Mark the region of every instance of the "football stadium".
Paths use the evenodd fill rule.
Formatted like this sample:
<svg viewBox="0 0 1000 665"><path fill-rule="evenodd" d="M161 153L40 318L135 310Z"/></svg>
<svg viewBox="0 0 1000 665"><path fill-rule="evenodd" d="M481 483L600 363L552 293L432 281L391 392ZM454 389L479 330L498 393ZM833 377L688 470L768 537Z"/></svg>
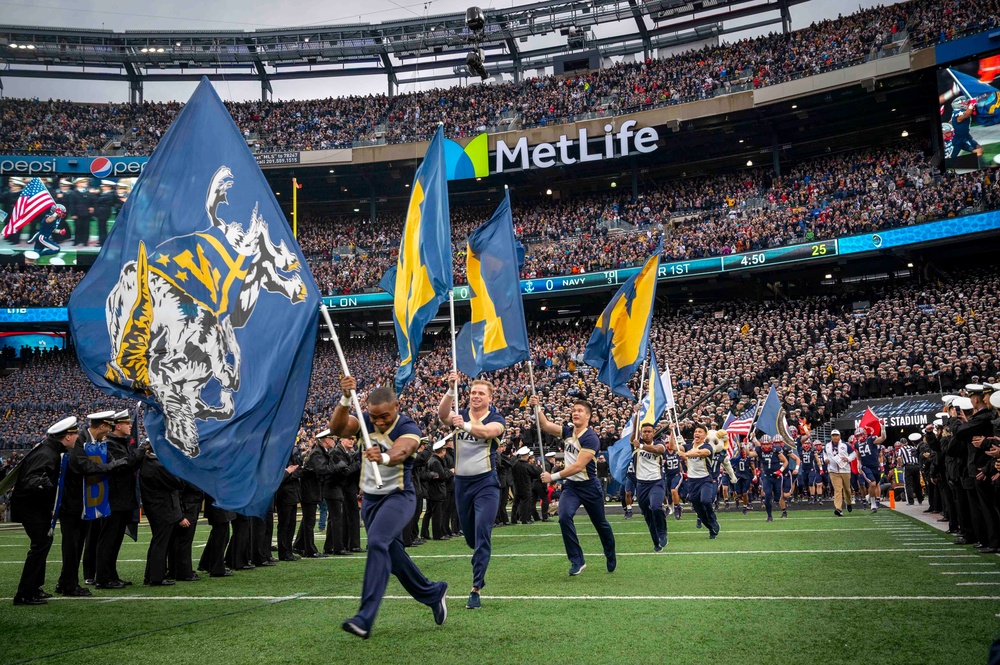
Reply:
<svg viewBox="0 0 1000 665"><path fill-rule="evenodd" d="M995 325L1000 311L1000 6L987 0L912 0L882 5L796 0L518 0L479 7L452 0L309 8L249 2L243 8L55 4L17 5L0 26L0 522L0 663L319 663L746 662L935 664L1000 662L1000 353Z"/></svg>

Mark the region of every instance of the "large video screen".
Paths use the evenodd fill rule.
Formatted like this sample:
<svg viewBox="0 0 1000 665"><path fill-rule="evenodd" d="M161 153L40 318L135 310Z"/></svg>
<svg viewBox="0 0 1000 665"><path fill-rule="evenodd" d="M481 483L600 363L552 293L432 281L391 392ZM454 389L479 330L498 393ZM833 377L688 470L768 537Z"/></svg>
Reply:
<svg viewBox="0 0 1000 665"><path fill-rule="evenodd" d="M18 333L0 333L0 352L19 357L27 350L31 352L65 348L65 333Z"/></svg>
<svg viewBox="0 0 1000 665"><path fill-rule="evenodd" d="M51 177L25 177L9 176L0 185L0 224L4 236L0 241L0 261L13 261L47 265L74 265L91 263L114 224L117 215L130 193L136 178L105 179L86 177L65 178Z"/></svg>
<svg viewBox="0 0 1000 665"><path fill-rule="evenodd" d="M938 71L937 80L945 166L958 171L967 171L1000 164L1000 66L1000 54L981 57L975 60L944 68Z"/></svg>

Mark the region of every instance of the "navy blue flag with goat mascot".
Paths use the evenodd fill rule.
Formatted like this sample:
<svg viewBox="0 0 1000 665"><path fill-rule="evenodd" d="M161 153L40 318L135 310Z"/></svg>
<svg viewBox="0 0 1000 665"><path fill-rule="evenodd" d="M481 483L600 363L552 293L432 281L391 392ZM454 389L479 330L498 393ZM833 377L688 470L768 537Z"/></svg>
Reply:
<svg viewBox="0 0 1000 665"><path fill-rule="evenodd" d="M92 382L109 395L143 401L147 406L144 424L155 452L169 471L213 495L221 508L249 515L264 514L281 480L296 436L307 395L318 320L319 291L271 189L242 136L209 81L204 77L190 100L159 143L92 267L70 296L69 321L80 364Z"/></svg>

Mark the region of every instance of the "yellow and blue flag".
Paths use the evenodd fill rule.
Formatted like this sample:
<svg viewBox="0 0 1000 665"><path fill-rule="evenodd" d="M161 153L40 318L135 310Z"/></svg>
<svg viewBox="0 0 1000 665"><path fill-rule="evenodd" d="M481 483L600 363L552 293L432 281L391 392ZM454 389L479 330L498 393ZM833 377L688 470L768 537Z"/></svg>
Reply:
<svg viewBox="0 0 1000 665"><path fill-rule="evenodd" d="M639 408L639 425L651 424L655 426L667 408L672 405L669 387L670 378L669 371L659 372L655 359L655 354L650 351L650 364L648 380L645 390L646 394ZM630 441L633 435L635 420L634 416L628 420L623 429L621 438L609 449L609 466L611 474L620 482L624 482L628 465L633 453L633 449Z"/></svg>
<svg viewBox="0 0 1000 665"><path fill-rule="evenodd" d="M394 300L393 314L401 363L394 381L397 394L412 380L424 329L437 312L453 286L452 253L446 169L443 148L443 128L439 126L415 175L403 234L400 244L392 293ZM383 278L383 289L388 291Z"/></svg>
<svg viewBox="0 0 1000 665"><path fill-rule="evenodd" d="M472 295L470 302L472 311L471 321L465 324L457 337L457 367L469 377L476 377L482 372L500 369L529 358L527 333L519 282L517 254L509 196L506 195L490 220L473 231L468 240L467 273Z"/></svg>
<svg viewBox="0 0 1000 665"><path fill-rule="evenodd" d="M598 369L598 379L610 387L614 393L629 399L635 398L627 383L641 365L646 355L650 325L654 304L660 254L663 242L647 261L642 269L620 288L597 320L596 328L585 349L584 363Z"/></svg>
<svg viewBox="0 0 1000 665"><path fill-rule="evenodd" d="M220 508L248 515L264 515L283 477L307 397L318 321L319 291L277 201L243 137L207 78L203 80L154 151L94 264L71 295L68 311L70 328L81 367L93 383L106 394L145 402L144 426L157 456L169 471L215 497Z"/></svg>

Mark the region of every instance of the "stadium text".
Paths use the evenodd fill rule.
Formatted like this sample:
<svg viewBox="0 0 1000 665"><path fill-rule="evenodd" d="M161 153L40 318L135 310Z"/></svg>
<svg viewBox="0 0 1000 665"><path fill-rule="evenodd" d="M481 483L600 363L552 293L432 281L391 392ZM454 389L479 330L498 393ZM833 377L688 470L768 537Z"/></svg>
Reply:
<svg viewBox="0 0 1000 665"><path fill-rule="evenodd" d="M502 173L507 165L526 169L530 167L539 168L547 168L560 164L566 165L610 159L637 153L646 154L657 150L658 133L655 128L647 127L632 131L637 122L629 120L622 123L616 133L612 124L606 124L602 150L593 151L588 144L589 138L586 128L579 129L578 140L574 140L565 135L560 136L559 140L553 143L540 143L529 150L527 137L521 137L511 148L501 139L497 141L495 173Z"/></svg>

